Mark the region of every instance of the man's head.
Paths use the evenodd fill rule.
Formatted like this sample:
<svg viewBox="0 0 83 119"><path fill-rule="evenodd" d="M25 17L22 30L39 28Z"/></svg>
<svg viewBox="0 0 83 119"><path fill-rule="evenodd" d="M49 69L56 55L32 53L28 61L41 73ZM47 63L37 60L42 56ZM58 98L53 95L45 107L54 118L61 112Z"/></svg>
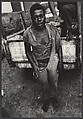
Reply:
<svg viewBox="0 0 83 119"><path fill-rule="evenodd" d="M31 6L33 7L30 8L30 12L33 26L38 29L42 29L45 25L45 11L42 5L41 5L37 3Z"/></svg>

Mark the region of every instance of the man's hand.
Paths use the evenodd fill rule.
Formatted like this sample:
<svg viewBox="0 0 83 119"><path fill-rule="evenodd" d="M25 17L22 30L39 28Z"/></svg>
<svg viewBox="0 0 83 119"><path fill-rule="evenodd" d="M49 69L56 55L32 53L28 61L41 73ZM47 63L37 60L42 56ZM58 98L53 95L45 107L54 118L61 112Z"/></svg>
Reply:
<svg viewBox="0 0 83 119"><path fill-rule="evenodd" d="M37 80L38 77L39 67L35 65L34 68L34 75Z"/></svg>

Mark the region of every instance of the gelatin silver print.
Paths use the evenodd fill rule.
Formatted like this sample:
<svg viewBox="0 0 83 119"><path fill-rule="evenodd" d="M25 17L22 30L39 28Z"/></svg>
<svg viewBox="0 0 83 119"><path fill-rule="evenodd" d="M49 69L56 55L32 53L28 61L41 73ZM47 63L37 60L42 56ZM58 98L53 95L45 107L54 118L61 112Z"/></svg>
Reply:
<svg viewBox="0 0 83 119"><path fill-rule="evenodd" d="M73 117L82 118L82 70L82 34L81 29L82 23L81 12L82 14L81 8L82 2L65 2L59 1L61 2L55 1L56 2L50 1L33 2L15 1L11 1L9 2L1 2L2 9L1 12L2 25L1 40L1 69L1 98L2 96L1 105L1 117L22 118L62 118L66 117L73 118Z"/></svg>

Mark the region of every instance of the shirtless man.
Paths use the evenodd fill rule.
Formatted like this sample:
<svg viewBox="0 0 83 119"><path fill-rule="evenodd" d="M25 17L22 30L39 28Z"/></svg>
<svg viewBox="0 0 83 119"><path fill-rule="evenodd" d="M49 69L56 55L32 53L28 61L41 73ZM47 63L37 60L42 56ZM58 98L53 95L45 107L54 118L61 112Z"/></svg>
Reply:
<svg viewBox="0 0 83 119"><path fill-rule="evenodd" d="M44 91L44 102L42 107L43 111L47 112L48 108L49 108L49 104L52 102L54 109L56 109L59 103L58 104L57 95L56 91L57 92L58 74L58 66L60 57L59 53L60 49L60 36L58 31L56 27L51 24L46 24L45 21L45 11L42 5L41 5L37 3L31 6L30 11L32 21L32 25L25 31L23 36L25 48L26 55L30 62L35 73L36 78L37 78L43 82L45 88Z"/></svg>

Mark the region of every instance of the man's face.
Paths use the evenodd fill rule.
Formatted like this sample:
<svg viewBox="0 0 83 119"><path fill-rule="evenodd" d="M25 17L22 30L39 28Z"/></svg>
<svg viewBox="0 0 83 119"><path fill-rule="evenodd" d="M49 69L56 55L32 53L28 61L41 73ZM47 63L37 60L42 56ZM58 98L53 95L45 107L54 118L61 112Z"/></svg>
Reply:
<svg viewBox="0 0 83 119"><path fill-rule="evenodd" d="M44 13L42 9L38 10L36 10L34 11L32 20L33 24L37 29L41 29L44 28L45 24L45 17Z"/></svg>

